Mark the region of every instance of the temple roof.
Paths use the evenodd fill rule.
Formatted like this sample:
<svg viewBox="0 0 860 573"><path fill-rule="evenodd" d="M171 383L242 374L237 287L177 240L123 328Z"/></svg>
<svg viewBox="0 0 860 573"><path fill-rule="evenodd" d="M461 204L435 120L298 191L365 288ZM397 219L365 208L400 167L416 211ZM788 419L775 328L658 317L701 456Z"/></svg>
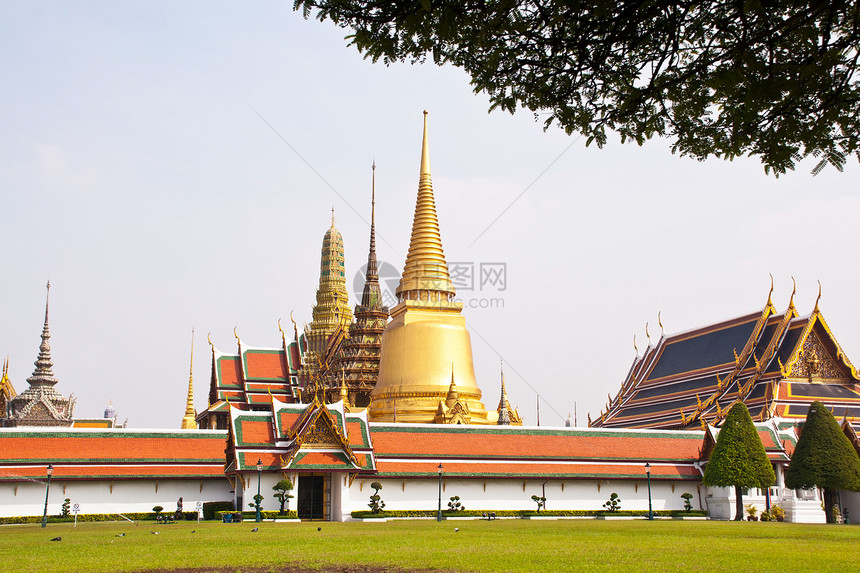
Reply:
<svg viewBox="0 0 860 573"><path fill-rule="evenodd" d="M372 444L365 414L344 412L343 402L324 405L315 400L309 404L294 404L285 402L271 395L268 411L256 411L236 406L230 407L231 439L229 472L256 470L257 460L261 461L266 470L314 471L319 470L343 471L351 473L373 471L375 467Z"/></svg>
<svg viewBox="0 0 860 573"><path fill-rule="evenodd" d="M42 428L36 429L6 428L0 430L0 481L24 481L30 478L45 478L45 467L50 463L54 465L54 479L138 479L142 477L187 478L215 478L224 476L224 454L227 432L215 430L171 431L166 430L64 429Z"/></svg>
<svg viewBox="0 0 860 573"><path fill-rule="evenodd" d="M792 300L784 313L777 312L769 299L761 311L674 335L663 336L634 361L617 396L610 399L601 417L591 423L597 427L678 428L700 427L706 423L719 423L733 402L740 400L745 403L754 419L765 420L775 416L796 419L805 418L807 405L815 400L823 400L839 416L846 415L860 421L860 378L828 327L816 303L814 311L806 316L798 316Z"/></svg>
<svg viewBox="0 0 860 573"><path fill-rule="evenodd" d="M431 477L436 475L441 462L445 476L452 477L594 478L645 478L645 462L651 463L652 479L682 479L702 476L697 467L704 431L607 430L587 429L547 429L534 427L371 423L370 428L380 477Z"/></svg>

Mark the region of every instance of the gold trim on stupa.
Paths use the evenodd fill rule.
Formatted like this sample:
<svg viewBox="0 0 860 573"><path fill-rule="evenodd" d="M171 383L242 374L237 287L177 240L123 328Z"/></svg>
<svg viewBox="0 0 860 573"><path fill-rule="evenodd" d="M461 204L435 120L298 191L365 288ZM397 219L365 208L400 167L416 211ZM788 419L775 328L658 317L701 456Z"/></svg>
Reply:
<svg viewBox="0 0 860 573"><path fill-rule="evenodd" d="M443 249L433 193L430 170L427 112L425 112L418 192L409 249L400 284L397 289L398 303L391 311L391 319L383 334L378 381L371 395L372 400L368 412L370 421L433 423L440 403L447 400L452 377L457 378L456 388L459 398L470 414L470 424L490 424L486 409L480 400L482 395L475 378L470 337L461 314L462 304L454 301L455 291L449 275Z"/></svg>

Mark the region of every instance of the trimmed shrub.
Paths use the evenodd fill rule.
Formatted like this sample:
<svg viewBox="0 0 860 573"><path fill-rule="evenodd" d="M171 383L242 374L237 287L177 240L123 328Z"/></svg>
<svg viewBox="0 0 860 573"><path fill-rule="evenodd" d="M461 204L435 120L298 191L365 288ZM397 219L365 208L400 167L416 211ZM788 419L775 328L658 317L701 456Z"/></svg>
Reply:
<svg viewBox="0 0 860 573"><path fill-rule="evenodd" d="M744 403L736 402L731 408L720 429L716 444L704 472L703 481L706 485L726 487L734 485L736 494L736 520L742 520L744 511L743 498L743 489L754 487L764 489L772 485L775 480L774 471Z"/></svg>
<svg viewBox="0 0 860 573"><path fill-rule="evenodd" d="M827 523L832 523L836 521L834 510L837 490L842 488L856 491L860 489L860 458L834 417L821 402L815 401L809 407L806 420L802 427L799 439L785 475L785 486L794 489L810 489L816 486L824 490L824 506Z"/></svg>
<svg viewBox="0 0 860 573"><path fill-rule="evenodd" d="M233 506L233 502L226 501L226 502L221 501L217 502L203 502L203 513L204 519L209 520L216 519L216 517L220 520L220 512L229 512L234 509Z"/></svg>

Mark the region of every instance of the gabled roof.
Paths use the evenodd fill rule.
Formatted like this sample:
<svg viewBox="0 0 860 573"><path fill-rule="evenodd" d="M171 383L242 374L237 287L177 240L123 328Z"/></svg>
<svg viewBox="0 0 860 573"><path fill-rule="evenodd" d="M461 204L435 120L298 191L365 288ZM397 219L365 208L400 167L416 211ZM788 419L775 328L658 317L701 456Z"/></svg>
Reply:
<svg viewBox="0 0 860 573"><path fill-rule="evenodd" d="M661 337L657 344L635 360L617 396L609 401L600 418L590 423L596 427L658 428L692 428L720 422L730 405L739 399L745 403L754 419L765 420L773 416L797 417L796 409L803 407L803 417L809 402L829 396L838 413L849 412L849 416L860 415L860 386L860 378L827 326L817 306L811 315L799 318L792 300L784 313L776 312L768 295L768 302L761 311L675 335ZM811 343L818 349L821 372L815 379L815 388L802 387L811 397L790 403L783 400L787 385L805 383L797 379L805 364L804 351Z"/></svg>
<svg viewBox="0 0 860 573"><path fill-rule="evenodd" d="M209 398L210 410L220 401L225 400L232 402L259 404L268 404L270 394L284 397L288 400L296 400L299 385L298 374L299 362L296 342L287 343L282 330L283 348L268 348L250 347L238 340L238 354L226 354L212 346L212 371Z"/></svg>
<svg viewBox="0 0 860 573"><path fill-rule="evenodd" d="M295 404L282 401L279 397L269 395L270 410L256 411L231 406L230 412L233 441L233 472L255 470L257 460L261 460L268 470L276 469L296 471L327 470L354 472L375 470L372 446L365 413L345 413L342 402L324 405L315 400L310 404Z"/></svg>

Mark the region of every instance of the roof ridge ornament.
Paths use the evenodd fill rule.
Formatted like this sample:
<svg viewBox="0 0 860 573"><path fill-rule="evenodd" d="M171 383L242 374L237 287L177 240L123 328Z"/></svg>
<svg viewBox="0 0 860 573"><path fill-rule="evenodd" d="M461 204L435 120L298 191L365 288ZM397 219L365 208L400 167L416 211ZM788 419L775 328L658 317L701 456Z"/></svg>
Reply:
<svg viewBox="0 0 860 573"><path fill-rule="evenodd" d="M772 273L769 273L769 274L771 280L771 284L770 289L768 295L768 299L766 305L766 307L771 306L772 306L772 296L774 289L774 279Z"/></svg>
<svg viewBox="0 0 860 573"><path fill-rule="evenodd" d="M664 336L664 327L661 320L661 311L658 311L658 325L660 326L661 330L661 340Z"/></svg>
<svg viewBox="0 0 860 573"><path fill-rule="evenodd" d="M818 280L819 291L816 299L813 311L814 315L820 312L819 307L819 302L821 298L822 294L822 287L821 282L822 281Z"/></svg>

